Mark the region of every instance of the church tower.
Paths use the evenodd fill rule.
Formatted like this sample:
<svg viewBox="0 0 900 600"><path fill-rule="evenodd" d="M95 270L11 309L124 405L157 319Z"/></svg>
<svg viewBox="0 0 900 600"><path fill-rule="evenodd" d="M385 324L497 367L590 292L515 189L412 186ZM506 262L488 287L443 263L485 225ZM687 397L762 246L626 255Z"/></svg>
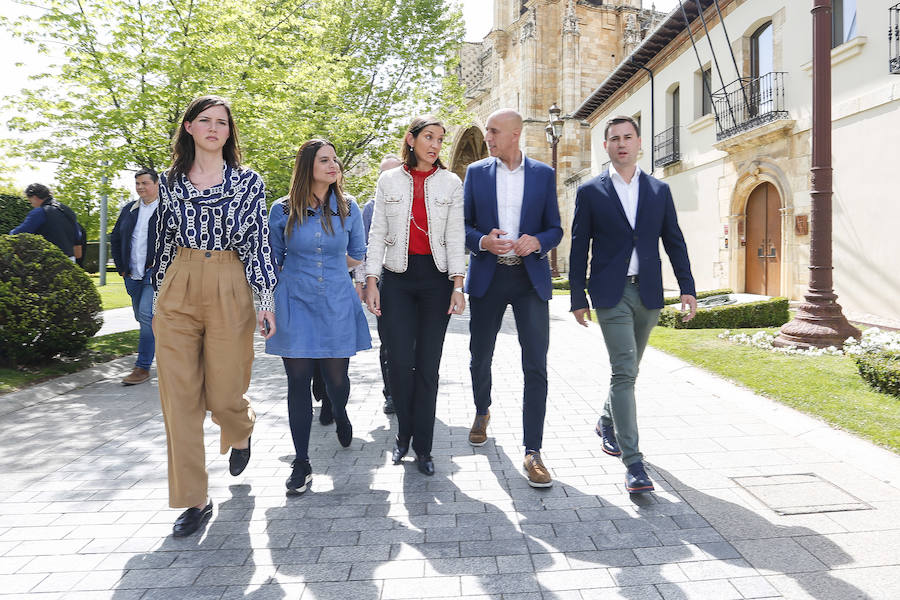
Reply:
<svg viewBox="0 0 900 600"><path fill-rule="evenodd" d="M458 76L465 89L468 110L473 117L472 123L453 131L453 148L450 168L462 178L469 163L488 155L484 141L484 124L491 113L500 108L514 108L523 115L524 123L521 146L529 157L551 164L551 148L545 133L550 107L555 103L561 108L564 121L563 134L559 141L557 168L558 193L564 236L557 253L557 270L566 271L575 192L578 185L590 175L590 137L588 126L568 117L577 107L662 19L666 15L642 7L642 0L494 0L493 29L481 42L465 42L461 48Z"/></svg>

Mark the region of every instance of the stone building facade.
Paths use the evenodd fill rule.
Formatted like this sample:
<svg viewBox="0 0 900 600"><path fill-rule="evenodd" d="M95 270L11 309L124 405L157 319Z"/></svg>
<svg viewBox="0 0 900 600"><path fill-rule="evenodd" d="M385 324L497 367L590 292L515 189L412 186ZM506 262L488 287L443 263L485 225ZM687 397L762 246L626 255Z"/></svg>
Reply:
<svg viewBox="0 0 900 600"><path fill-rule="evenodd" d="M468 111L473 117L472 122L451 132L453 141L450 168L462 178L469 163L488 155L484 140L484 124L491 113L500 108L514 108L523 115L525 123L520 146L529 157L551 164L551 149L545 133L550 107L555 103L561 108L564 121L563 134L558 144L558 196L565 235L557 253L558 271L566 272L575 190L582 179L591 173L590 128L586 122L572 118L571 114L592 91L643 39L665 15L642 7L642 0L494 0L494 29L480 42L466 42L460 50L459 78L465 89Z"/></svg>

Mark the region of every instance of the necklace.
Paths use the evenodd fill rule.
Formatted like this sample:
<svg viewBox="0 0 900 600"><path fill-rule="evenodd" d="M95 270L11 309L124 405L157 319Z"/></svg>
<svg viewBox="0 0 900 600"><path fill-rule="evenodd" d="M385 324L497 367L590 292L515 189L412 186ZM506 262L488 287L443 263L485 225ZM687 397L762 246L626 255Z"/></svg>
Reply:
<svg viewBox="0 0 900 600"><path fill-rule="evenodd" d="M430 236L430 235L427 229L423 229L416 221L414 215L413 216L411 212L411 221L414 226L420 231L428 236Z"/></svg>

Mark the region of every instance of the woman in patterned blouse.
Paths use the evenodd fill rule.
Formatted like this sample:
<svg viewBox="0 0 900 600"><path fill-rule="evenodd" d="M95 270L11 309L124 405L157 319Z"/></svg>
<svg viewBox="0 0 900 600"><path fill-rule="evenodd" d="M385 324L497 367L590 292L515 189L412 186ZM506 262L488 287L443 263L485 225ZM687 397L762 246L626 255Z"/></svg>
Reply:
<svg viewBox="0 0 900 600"><path fill-rule="evenodd" d="M271 258L264 184L258 173L241 166L238 133L227 101L213 95L196 98L187 108L173 140L172 165L160 178L160 200L153 283L157 294L153 327L156 338L160 397L166 426L169 472L169 501L171 508L187 508L174 523L173 534L177 537L191 535L212 516L205 462L203 426L207 410L221 429L220 451L223 455L231 447L230 473L237 476L245 469L250 457L250 437L256 417L246 397L253 358L253 333L256 326L266 340L275 333L273 290L277 279Z"/></svg>

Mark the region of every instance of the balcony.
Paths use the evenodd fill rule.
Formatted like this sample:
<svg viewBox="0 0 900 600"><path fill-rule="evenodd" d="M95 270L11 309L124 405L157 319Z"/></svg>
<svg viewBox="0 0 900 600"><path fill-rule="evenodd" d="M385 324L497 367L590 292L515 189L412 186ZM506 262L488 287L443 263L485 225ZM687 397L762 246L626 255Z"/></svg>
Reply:
<svg viewBox="0 0 900 600"><path fill-rule="evenodd" d="M746 78L738 79L719 91L712 94L713 103L718 125L717 138L720 141L773 121L789 118L785 100L785 72L771 72L754 79Z"/></svg>
<svg viewBox="0 0 900 600"><path fill-rule="evenodd" d="M662 167L673 164L681 160L680 153L680 136L678 127L672 127L654 136L654 167Z"/></svg>
<svg viewBox="0 0 900 600"><path fill-rule="evenodd" d="M890 25L888 35L889 61L889 69L891 74L900 74L900 2L889 9Z"/></svg>

